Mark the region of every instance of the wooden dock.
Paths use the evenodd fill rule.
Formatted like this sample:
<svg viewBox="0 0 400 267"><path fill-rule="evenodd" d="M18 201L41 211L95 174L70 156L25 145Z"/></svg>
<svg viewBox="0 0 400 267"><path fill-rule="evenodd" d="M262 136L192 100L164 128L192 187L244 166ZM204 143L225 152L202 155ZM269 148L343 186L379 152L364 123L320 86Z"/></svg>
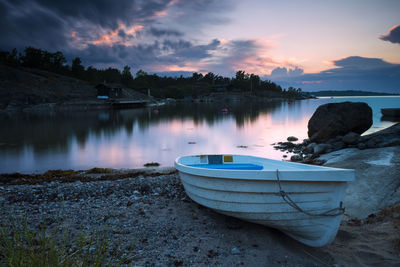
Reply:
<svg viewBox="0 0 400 267"><path fill-rule="evenodd" d="M109 101L109 104L110 102L112 108L117 109L128 108L132 108L143 107L149 104L150 102L150 101L146 99L138 100L120 99L114 99Z"/></svg>

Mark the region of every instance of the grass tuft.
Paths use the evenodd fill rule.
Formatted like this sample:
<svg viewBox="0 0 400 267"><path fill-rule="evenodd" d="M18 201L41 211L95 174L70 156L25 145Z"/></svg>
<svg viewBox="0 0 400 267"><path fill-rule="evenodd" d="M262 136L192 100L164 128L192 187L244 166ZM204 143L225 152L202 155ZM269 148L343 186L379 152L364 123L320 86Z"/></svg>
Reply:
<svg viewBox="0 0 400 267"><path fill-rule="evenodd" d="M43 222L38 229L30 229L25 219L16 220L13 216L10 215L9 222L6 226L3 221L0 225L0 266L11 266L15 267L24 266L42 267L51 266L59 267L70 266L109 266L113 257L107 259L107 255L111 255L107 239L100 233L95 233L89 236L82 234L77 239L73 240L67 239L71 234L65 226L63 233L59 233L56 226L53 231L47 227Z"/></svg>

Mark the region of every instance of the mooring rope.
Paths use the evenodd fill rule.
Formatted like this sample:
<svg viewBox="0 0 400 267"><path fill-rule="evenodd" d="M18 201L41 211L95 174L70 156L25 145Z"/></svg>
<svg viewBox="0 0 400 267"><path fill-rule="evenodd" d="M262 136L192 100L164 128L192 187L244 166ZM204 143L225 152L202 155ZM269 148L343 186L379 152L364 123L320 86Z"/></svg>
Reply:
<svg viewBox="0 0 400 267"><path fill-rule="evenodd" d="M276 171L277 180L279 188L279 192L283 200L292 207L301 212L307 215L312 216L338 216L344 214L345 210L345 209L342 202L340 202L340 207L336 208L320 213L311 213L307 211L304 210L298 206L282 188L280 181L278 168Z"/></svg>

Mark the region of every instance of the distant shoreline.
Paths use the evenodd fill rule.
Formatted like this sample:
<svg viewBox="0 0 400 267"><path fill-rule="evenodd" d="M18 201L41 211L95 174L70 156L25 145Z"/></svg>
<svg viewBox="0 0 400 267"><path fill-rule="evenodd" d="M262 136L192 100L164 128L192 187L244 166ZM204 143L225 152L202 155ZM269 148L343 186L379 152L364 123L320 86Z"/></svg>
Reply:
<svg viewBox="0 0 400 267"><path fill-rule="evenodd" d="M387 97L394 96L400 96L400 94L394 94L396 93L388 94L390 93L371 92L367 91L351 90L337 90L339 91L333 90L327 90L327 91L307 92L310 94L317 97L341 97L339 96L348 97L356 97L377 96L389 96Z"/></svg>

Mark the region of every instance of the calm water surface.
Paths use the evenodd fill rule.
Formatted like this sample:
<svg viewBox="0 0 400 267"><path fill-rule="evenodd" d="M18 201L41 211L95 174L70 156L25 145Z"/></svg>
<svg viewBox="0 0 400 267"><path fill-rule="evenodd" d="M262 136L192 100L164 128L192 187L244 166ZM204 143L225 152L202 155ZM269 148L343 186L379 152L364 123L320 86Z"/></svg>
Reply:
<svg viewBox="0 0 400 267"><path fill-rule="evenodd" d="M346 101L365 102L373 108L373 125L368 133L393 125L395 122L381 120L380 109L386 107L400 107L400 97L338 97L315 99L291 102L279 102L260 104L232 103L224 104L207 104L203 103L177 104L151 108L108 111L98 111L45 114L0 114L0 173L11 172L40 173L50 169L68 169L81 170L96 167L123 168L138 168L149 162L158 162L163 166L172 166L176 157L184 155L197 154L222 153L243 154L282 159L283 153L273 149L272 143L286 140L292 134L301 140L307 137L307 122L318 106L325 103ZM229 109L226 115L220 111L224 108Z"/></svg>

